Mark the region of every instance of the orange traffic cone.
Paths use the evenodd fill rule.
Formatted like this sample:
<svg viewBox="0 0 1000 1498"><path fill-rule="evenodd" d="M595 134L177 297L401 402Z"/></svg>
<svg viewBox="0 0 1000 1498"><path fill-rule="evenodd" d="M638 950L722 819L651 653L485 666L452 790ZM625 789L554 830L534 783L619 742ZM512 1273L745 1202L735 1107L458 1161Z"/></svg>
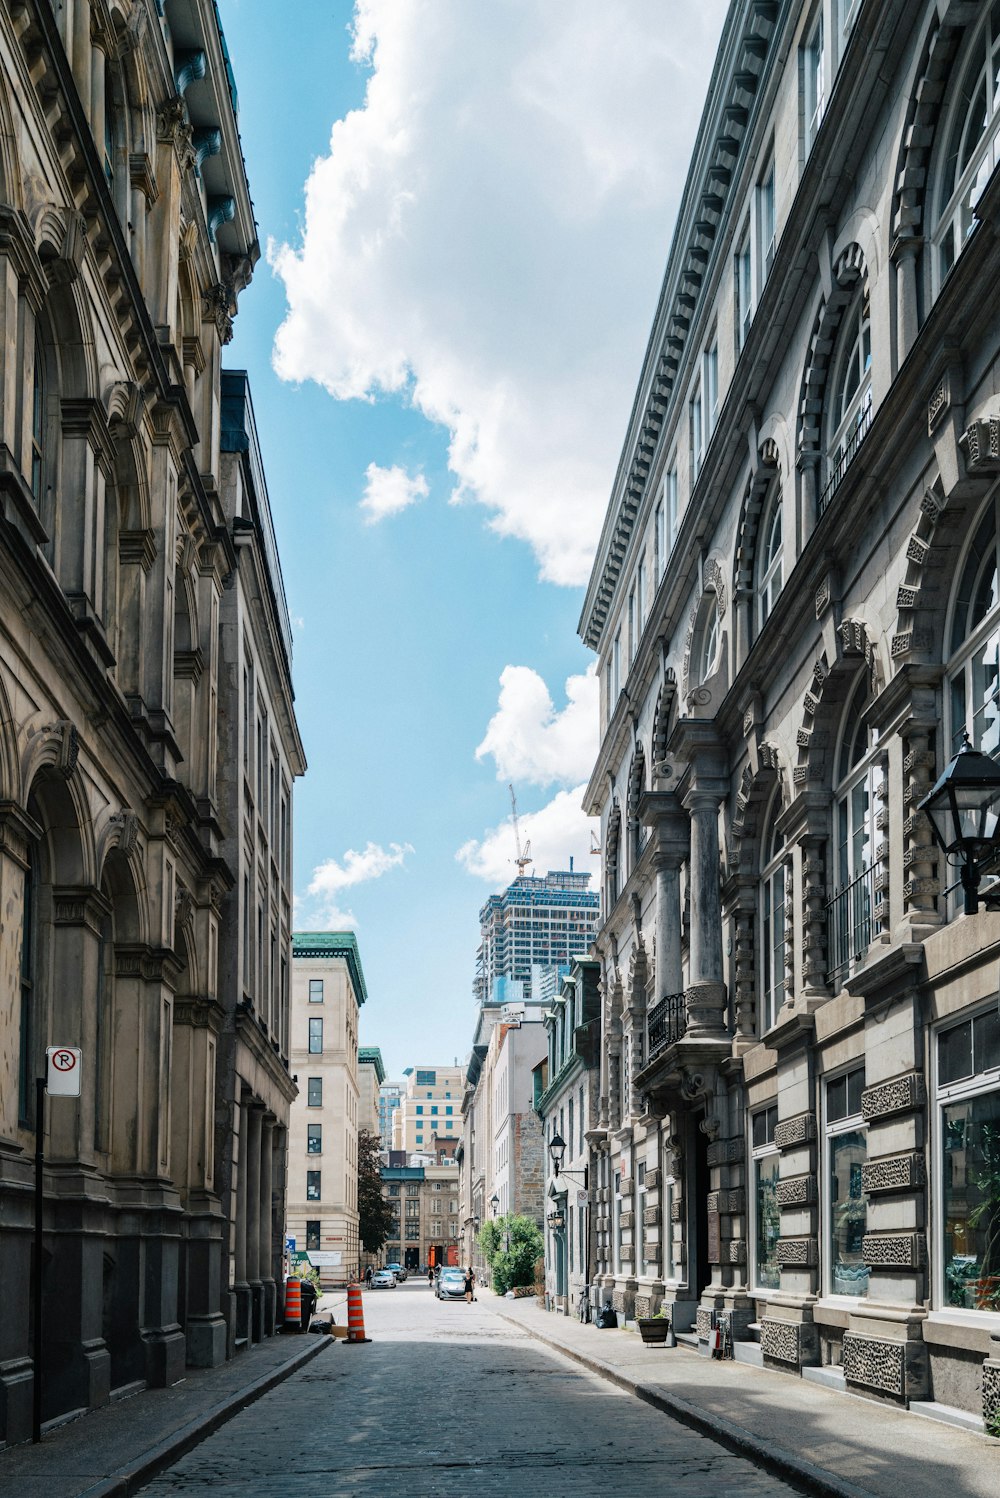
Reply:
<svg viewBox="0 0 1000 1498"><path fill-rule="evenodd" d="M293 1323L296 1330L301 1330L301 1280L296 1277L290 1277L286 1280L285 1291L285 1317L286 1329L291 1329Z"/></svg>
<svg viewBox="0 0 1000 1498"><path fill-rule="evenodd" d="M365 1334L362 1291L359 1283L355 1281L348 1286L347 1296L348 1300L348 1331L347 1342L352 1343L363 1343L372 1341Z"/></svg>

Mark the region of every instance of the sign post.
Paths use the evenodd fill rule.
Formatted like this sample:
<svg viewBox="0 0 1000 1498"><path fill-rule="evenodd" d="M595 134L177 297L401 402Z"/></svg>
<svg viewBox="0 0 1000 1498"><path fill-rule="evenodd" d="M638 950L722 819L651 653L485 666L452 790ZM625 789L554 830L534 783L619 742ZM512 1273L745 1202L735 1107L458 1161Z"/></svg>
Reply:
<svg viewBox="0 0 1000 1498"><path fill-rule="evenodd" d="M45 1095L79 1097L81 1092L81 1050L73 1047L49 1047L46 1052L46 1076L35 1079L35 1128L36 1132L35 1171L33 1282L33 1408L32 1441L37 1444L41 1441L43 1322L42 1271L43 1257L43 1201Z"/></svg>

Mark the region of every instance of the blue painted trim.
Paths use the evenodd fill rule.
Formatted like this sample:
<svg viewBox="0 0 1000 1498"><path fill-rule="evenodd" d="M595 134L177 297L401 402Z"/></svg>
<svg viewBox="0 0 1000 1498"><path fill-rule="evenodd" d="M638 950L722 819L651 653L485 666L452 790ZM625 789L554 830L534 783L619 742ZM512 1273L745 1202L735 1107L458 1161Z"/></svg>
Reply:
<svg viewBox="0 0 1000 1498"><path fill-rule="evenodd" d="M175 68L174 79L178 94L183 96L193 82L205 79L207 75L207 56L203 49L190 51L180 51L175 54Z"/></svg>
<svg viewBox="0 0 1000 1498"><path fill-rule="evenodd" d="M225 223L234 220L236 212L235 198L231 195L209 196L208 205L208 226L210 239L214 244L218 229Z"/></svg>
<svg viewBox="0 0 1000 1498"><path fill-rule="evenodd" d="M194 130L192 137L196 168L200 169L204 160L221 152L223 143L221 129L213 126Z"/></svg>

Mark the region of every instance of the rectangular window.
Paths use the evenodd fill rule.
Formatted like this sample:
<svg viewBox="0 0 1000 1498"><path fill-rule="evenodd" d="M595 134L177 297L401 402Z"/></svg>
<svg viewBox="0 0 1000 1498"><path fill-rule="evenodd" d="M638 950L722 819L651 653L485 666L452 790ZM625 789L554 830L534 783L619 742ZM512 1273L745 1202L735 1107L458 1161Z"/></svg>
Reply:
<svg viewBox="0 0 1000 1498"><path fill-rule="evenodd" d="M418 1070L416 1074L415 1086L420 1087L436 1087L436 1070Z"/></svg>
<svg viewBox="0 0 1000 1498"><path fill-rule="evenodd" d="M321 1172L318 1170L311 1170L306 1172L306 1192L307 1200L312 1201L319 1201L321 1198Z"/></svg>
<svg viewBox="0 0 1000 1498"><path fill-rule="evenodd" d="M323 1018L309 1018L308 1049L310 1054L321 1054L323 1049Z"/></svg>
<svg viewBox="0 0 1000 1498"><path fill-rule="evenodd" d="M311 1123L307 1125L307 1154L318 1154L322 1153L322 1125L318 1123Z"/></svg>
<svg viewBox="0 0 1000 1498"><path fill-rule="evenodd" d="M654 522L654 580L657 587L662 578L667 554L665 516L665 500L661 499L656 508Z"/></svg>
<svg viewBox="0 0 1000 1498"><path fill-rule="evenodd" d="M867 1221L867 1199L863 1191L862 1170L867 1154L867 1129L861 1114L861 1100L864 1087L864 1067L860 1066L829 1081L826 1088L826 1118L828 1241L829 1251L828 1289L833 1294L857 1297L867 1294L869 1271L863 1260L862 1247Z"/></svg>
<svg viewBox="0 0 1000 1498"><path fill-rule="evenodd" d="M619 629L615 635L612 650L612 676L613 700L616 704L621 690L621 630Z"/></svg>
<svg viewBox="0 0 1000 1498"><path fill-rule="evenodd" d="M775 165L772 157L761 176L757 190L758 250L758 268L757 290L759 295L770 271L774 258L776 242L775 187Z"/></svg>
<svg viewBox="0 0 1000 1498"><path fill-rule="evenodd" d="M941 1304L960 1309L1000 1311L1000 1017L994 1000L991 1009L940 1031L937 1038L937 1083L942 1181L941 1246L942 1282L937 1292Z"/></svg>
<svg viewBox="0 0 1000 1498"><path fill-rule="evenodd" d="M811 149L821 124L825 108L825 73L823 12L821 7L815 23L804 50L803 61L805 143L806 154Z"/></svg>
<svg viewBox="0 0 1000 1498"><path fill-rule="evenodd" d="M742 349L748 337L753 313L751 247L750 225L747 223L735 255L734 266L735 292L735 329L737 350Z"/></svg>
<svg viewBox="0 0 1000 1498"><path fill-rule="evenodd" d="M307 1107L322 1107L323 1101L323 1077L309 1077L307 1081Z"/></svg>
<svg viewBox="0 0 1000 1498"><path fill-rule="evenodd" d="M690 421L692 468L692 478L696 479L701 469L704 452L703 410L702 401L702 392L700 382L691 400L690 411Z"/></svg>
<svg viewBox="0 0 1000 1498"><path fill-rule="evenodd" d="M320 1236L321 1224L319 1220L307 1220L306 1225L306 1250L320 1250Z"/></svg>
<svg viewBox="0 0 1000 1498"><path fill-rule="evenodd" d="M705 356L706 432L706 436L713 431L717 422L719 402L718 365L718 342L714 339Z"/></svg>
<svg viewBox="0 0 1000 1498"><path fill-rule="evenodd" d="M754 1211L754 1247L753 1284L760 1289L778 1289L780 1284L777 1244L780 1236L780 1209L777 1196L779 1169L779 1155L774 1142L774 1131L777 1120L777 1105L772 1105L753 1114L751 1129L753 1155Z"/></svg>
<svg viewBox="0 0 1000 1498"><path fill-rule="evenodd" d="M324 979L309 978L309 1003L320 1003L324 1001Z"/></svg>
<svg viewBox="0 0 1000 1498"><path fill-rule="evenodd" d="M635 589L634 585L629 591L627 609L627 635L628 661L630 665L634 659L637 641L636 620L636 608Z"/></svg>
<svg viewBox="0 0 1000 1498"><path fill-rule="evenodd" d="M646 599L647 587L645 553L644 551L638 562L636 578L637 610L637 631L640 638L645 627L646 619Z"/></svg>

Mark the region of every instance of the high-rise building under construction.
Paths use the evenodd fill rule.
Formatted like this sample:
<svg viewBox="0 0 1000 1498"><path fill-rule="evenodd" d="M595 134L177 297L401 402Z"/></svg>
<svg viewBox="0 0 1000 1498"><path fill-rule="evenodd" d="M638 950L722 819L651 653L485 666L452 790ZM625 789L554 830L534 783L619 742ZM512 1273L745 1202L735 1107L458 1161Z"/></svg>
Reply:
<svg viewBox="0 0 1000 1498"><path fill-rule="evenodd" d="M571 870L550 872L543 877L518 876L502 893L491 895L480 911L481 935L473 991L478 1003L540 1000L547 975L568 965L573 957L585 955L595 935L599 916L600 894L589 889L590 875Z"/></svg>

